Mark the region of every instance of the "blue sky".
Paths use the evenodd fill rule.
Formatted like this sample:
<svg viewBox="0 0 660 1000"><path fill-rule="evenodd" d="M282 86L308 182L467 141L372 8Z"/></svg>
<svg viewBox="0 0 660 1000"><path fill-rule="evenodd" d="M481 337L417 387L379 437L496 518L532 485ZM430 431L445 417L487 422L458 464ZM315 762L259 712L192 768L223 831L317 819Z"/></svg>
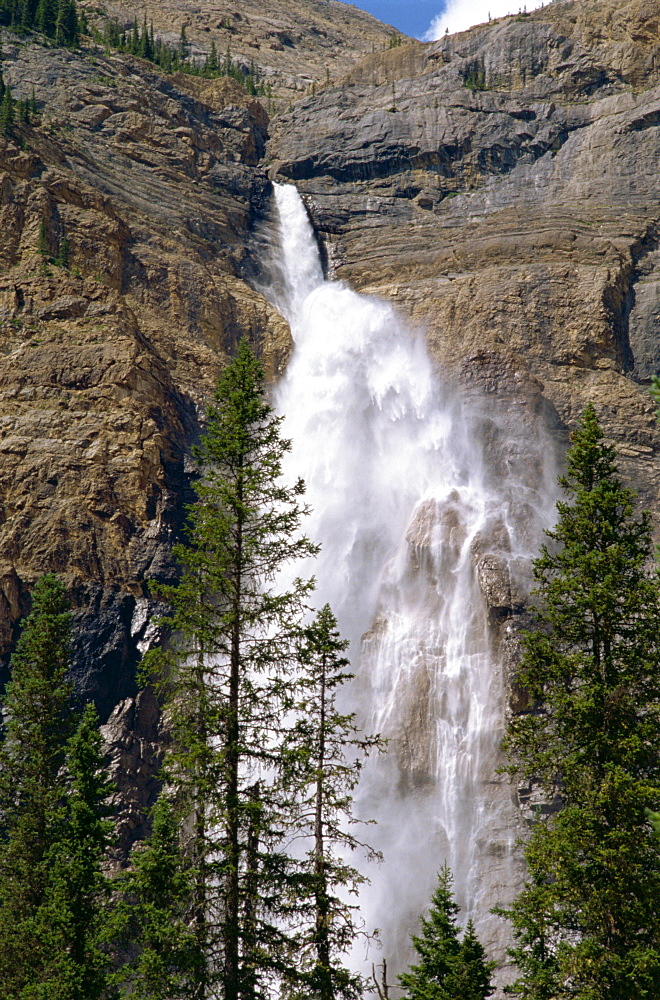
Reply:
<svg viewBox="0 0 660 1000"><path fill-rule="evenodd" d="M383 21L394 26L406 34L416 37L422 37L429 27L434 16L438 14L444 5L441 0L352 0L353 4L361 9L366 11Z"/></svg>
<svg viewBox="0 0 660 1000"><path fill-rule="evenodd" d="M542 5L542 0L529 0L525 3L518 0L352 0L354 5L370 13L385 22L391 24L406 34L420 38L439 38L447 26L451 32L465 29L476 23L487 21L490 13L494 18L518 11L524 6L528 11Z"/></svg>

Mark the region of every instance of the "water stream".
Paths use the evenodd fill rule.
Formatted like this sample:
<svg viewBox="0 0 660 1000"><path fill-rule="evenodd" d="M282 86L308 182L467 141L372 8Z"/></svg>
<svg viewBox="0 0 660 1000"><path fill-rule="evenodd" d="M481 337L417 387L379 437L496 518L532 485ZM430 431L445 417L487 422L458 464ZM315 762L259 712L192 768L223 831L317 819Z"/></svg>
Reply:
<svg viewBox="0 0 660 1000"><path fill-rule="evenodd" d="M325 280L313 231L297 190L290 185L275 188L276 211L267 255L268 297L289 322L295 347L276 395L276 408L285 416L284 434L294 442L284 470L289 480L303 476L313 513L307 531L323 548L311 571L318 579L317 605L329 601L350 644L356 678L348 695L363 725L390 738L387 755L368 766L357 796L357 813L378 820L366 836L386 857L382 866L364 866L372 884L360 894L366 928L381 928L382 952L356 953L353 962L378 963L385 955L393 977L410 961L409 935L428 902L438 869L446 859L451 868L462 920L472 915L485 945L501 958L510 934L505 922L490 915L490 907L510 900L521 875L514 843L520 832L520 818L506 779L495 776L504 714L504 682L485 595L507 586L520 596L542 529L552 520L554 469L542 428L513 430L482 401L467 403L438 379L420 333L410 329L387 302L355 293L345 283Z"/></svg>

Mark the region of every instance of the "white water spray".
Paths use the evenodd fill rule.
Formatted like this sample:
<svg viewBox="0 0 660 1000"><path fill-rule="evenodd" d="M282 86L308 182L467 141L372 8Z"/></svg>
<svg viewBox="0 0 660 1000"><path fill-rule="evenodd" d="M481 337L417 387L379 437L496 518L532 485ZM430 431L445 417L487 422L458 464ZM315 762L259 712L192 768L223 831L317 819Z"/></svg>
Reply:
<svg viewBox="0 0 660 1000"><path fill-rule="evenodd" d="M317 604L330 603L351 646L356 679L348 696L364 726L391 739L386 757L368 767L358 795L358 813L378 820L367 839L386 856L382 867L364 866L372 884L360 898L367 928L380 927L384 955L393 974L407 967L410 956L409 935L428 903L438 869L447 860L463 919L472 916L490 952L502 958L509 934L507 924L489 914L490 907L510 901L519 877L513 846L519 831L519 816L506 780L495 776L504 709L503 673L495 656L484 592L496 585L519 586L553 508L551 450L541 435L520 445L483 407L467 406L439 386L421 336L408 328L385 301L357 294L341 282L324 281L313 231L298 192L290 185L275 187L278 226L266 294L290 323L295 349L276 395L277 410L285 415L284 434L294 442L284 470L289 480L303 476L313 514L307 531L323 548L312 569L318 580ZM372 951L367 964L381 960Z"/></svg>

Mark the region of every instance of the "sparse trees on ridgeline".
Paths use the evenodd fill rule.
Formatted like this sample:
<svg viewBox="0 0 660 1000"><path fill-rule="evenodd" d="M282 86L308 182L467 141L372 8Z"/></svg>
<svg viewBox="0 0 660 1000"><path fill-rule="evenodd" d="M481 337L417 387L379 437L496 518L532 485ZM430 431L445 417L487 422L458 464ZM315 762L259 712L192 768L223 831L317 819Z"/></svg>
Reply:
<svg viewBox="0 0 660 1000"><path fill-rule="evenodd" d="M76 46L79 40L80 26L77 7L75 0L0 0L0 25L4 25L14 32L22 33L36 31L55 41L56 45L69 46Z"/></svg>

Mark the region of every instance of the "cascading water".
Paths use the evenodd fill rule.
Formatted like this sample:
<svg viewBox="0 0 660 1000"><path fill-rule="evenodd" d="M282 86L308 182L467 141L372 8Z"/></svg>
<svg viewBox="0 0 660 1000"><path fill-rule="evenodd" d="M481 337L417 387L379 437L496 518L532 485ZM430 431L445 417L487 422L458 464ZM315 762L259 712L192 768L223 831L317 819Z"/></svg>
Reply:
<svg viewBox="0 0 660 1000"><path fill-rule="evenodd" d="M289 480L303 476L313 513L307 531L323 548L312 569L318 581L317 604L330 603L350 644L356 678L347 697L364 726L391 739L386 755L368 766L358 793L357 813L377 820L367 839L386 856L382 867L364 866L372 884L360 896L366 928L380 927L384 956L394 974L407 966L410 956L409 935L428 903L438 868L447 860L463 917L473 916L482 939L493 954L503 957L509 932L505 922L490 915L490 907L510 901L520 876L513 847L519 832L519 815L506 780L495 776L504 709L502 671L494 654L483 580L495 571L513 587L520 583L552 511L554 473L542 432L522 447L482 407L462 402L439 385L421 336L408 328L386 302L355 293L343 283L324 280L314 233L296 188L276 186L277 234L272 240L266 294L290 324L295 348L276 395L276 407L285 417L284 434L294 442L284 470ZM367 964L381 960L372 951Z"/></svg>

